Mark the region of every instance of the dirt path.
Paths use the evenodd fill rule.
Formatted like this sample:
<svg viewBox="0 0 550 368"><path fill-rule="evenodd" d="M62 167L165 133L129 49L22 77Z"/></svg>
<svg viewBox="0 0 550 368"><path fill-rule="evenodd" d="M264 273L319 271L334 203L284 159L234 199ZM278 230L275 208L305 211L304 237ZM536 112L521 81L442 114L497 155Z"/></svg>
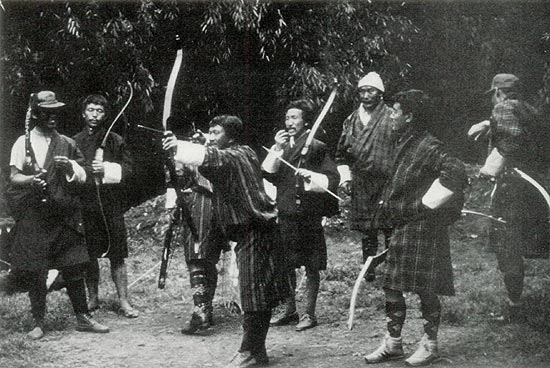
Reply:
<svg viewBox="0 0 550 368"><path fill-rule="evenodd" d="M163 291L156 288L156 271L141 280L131 291L132 302L142 314L138 319L130 320L117 315L114 291L106 261L101 263L102 281L99 294L106 305L95 314L96 318L110 327L112 332L103 335L75 332L66 294L51 295L57 305L62 304L64 310L49 317L51 326L61 325L58 331L49 331L41 341L31 343L29 354L24 362L5 365L0 353L0 368L16 367L35 368L72 368L111 367L115 368L184 367L224 367L239 347L241 336L241 317L216 306L214 312L216 325L200 335L186 336L179 332L189 316L191 298L187 274L181 250L177 250L170 265L167 286ZM375 283L363 286L358 303L355 328L348 332L346 324L350 290L359 268L359 240L345 231L331 231L328 236L329 268L323 272L317 310L319 327L299 333L291 326L270 329L267 340L268 353L272 367L309 367L313 368L366 367L362 356L377 348L384 331L384 303L380 277ZM535 318L528 323L498 325L490 321L490 313L483 311L472 315L464 313L467 317L454 325L448 315L440 330L440 353L443 359L434 366L443 367L548 368L550 360L547 347L550 337L544 323L537 323ZM478 253L470 253L467 243L477 238L459 237L456 256L458 295L474 292L472 299L456 297L445 299L446 303L487 302L487 296L483 296L482 281L465 277L469 274L478 275L481 270L495 270L494 258L488 266ZM130 225L132 256L128 261L130 281L135 280L158 261L159 251L158 241L151 241L154 221L136 220ZM413 353L422 333L422 321L418 308L418 299L407 296L407 319L403 334L406 353ZM526 298L537 298L530 301L546 300L539 290L547 290L548 283L542 278L536 290L527 289ZM20 302L11 304L21 309L14 321L29 319L24 309L29 308L25 297ZM14 346L25 339L24 328L12 323ZM546 305L533 309L533 317L546 318ZM381 367L404 367L402 360L375 365ZM303 286L297 293L298 310L303 308ZM71 319L69 324L59 324L54 319L64 315ZM504 286L492 285L488 295L496 294ZM494 274L483 273L486 283L495 278ZM545 267L533 274L547 275ZM140 211L144 219L150 211Z"/></svg>
<svg viewBox="0 0 550 368"><path fill-rule="evenodd" d="M218 318L215 326L201 335L189 336L182 335L179 330L186 320L183 311L188 308L180 301L156 310L142 309L142 315L136 321L117 316L113 311L101 311L96 314L97 318L111 327L112 333L101 335L75 332L72 328L59 332L51 332L41 341L37 343L38 354L47 357L47 362L39 366L46 368L100 367L133 368L160 367L223 367L238 347L241 338L240 317L217 310ZM381 312L363 310L354 330L348 331L345 325L347 315L334 315L320 314L320 325L316 328L300 333L295 332L292 326L271 329L268 336L268 350L272 367L307 367L328 368L365 366L362 355L377 347L380 340L384 322ZM441 335L443 359L436 366L479 367L524 367L521 363L512 359L503 351L478 351L475 342L472 337L476 335L475 328L453 328L443 327ZM409 317L408 330L405 334L405 350L411 352L415 349L417 338L410 331L421 331L421 323L417 311L413 311ZM393 362L380 365L384 367L402 367L404 362ZM464 351L471 352L464 356ZM547 367L542 362L540 367ZM530 367L538 366L530 363Z"/></svg>

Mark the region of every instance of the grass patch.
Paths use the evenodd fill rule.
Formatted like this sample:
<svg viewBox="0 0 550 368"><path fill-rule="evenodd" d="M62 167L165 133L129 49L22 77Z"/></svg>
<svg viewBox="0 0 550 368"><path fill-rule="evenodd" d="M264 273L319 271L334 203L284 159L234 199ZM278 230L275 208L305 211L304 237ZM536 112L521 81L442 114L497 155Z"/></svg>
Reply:
<svg viewBox="0 0 550 368"><path fill-rule="evenodd" d="M453 343L445 346L447 353L456 357L458 364L496 356L518 362L518 366L531 366L525 362L536 364L550 359L550 263L546 260L528 260L522 312L524 320L518 323L504 325L494 320L501 312L506 295L501 274L497 269L495 256L487 247L487 229L490 223L481 217L465 216L451 227L450 232L456 296L442 298L443 309L441 332L452 331L452 335L445 338ZM318 316L327 323L341 323L347 319L351 291L361 267L361 235L346 228L348 212L345 207L342 214L327 221L326 229L328 256L327 270L322 272L319 299L317 304ZM48 356L48 352L37 348L40 344L28 341L25 335L32 325L27 294L18 294L12 296L0 295L0 367L37 367L53 358ZM163 212L163 201L161 197L129 210L126 215L129 238L130 256L128 260L129 282L135 280L159 261L166 222L159 220ZM161 291L157 289L158 268L134 286L130 292L133 304L143 312L160 316L181 308L182 322L188 317L188 308L191 304L191 293L182 249L176 246L174 256L169 266L166 288ZM372 283L362 283L357 303L356 319L382 321L384 317L384 295L381 287L384 264L377 271L378 278ZM46 322L46 330L74 332L74 318L65 290L48 294ZM100 296L109 311L116 311L118 306L107 260L101 260ZM479 186L474 186L468 200L468 207L487 213L487 189L483 183ZM407 295L408 321L420 321L419 302L415 295ZM217 306L216 319L238 326L238 319ZM305 301L304 284L297 293L298 307L301 312Z"/></svg>

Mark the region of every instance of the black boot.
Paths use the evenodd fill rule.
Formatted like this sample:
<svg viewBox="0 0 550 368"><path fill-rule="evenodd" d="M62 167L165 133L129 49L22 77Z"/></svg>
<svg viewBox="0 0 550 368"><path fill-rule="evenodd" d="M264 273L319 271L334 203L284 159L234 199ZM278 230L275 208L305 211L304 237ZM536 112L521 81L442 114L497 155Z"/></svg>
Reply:
<svg viewBox="0 0 550 368"><path fill-rule="evenodd" d="M109 327L101 324L93 319L89 313L78 313L76 315L77 323L76 330L81 332L104 333L109 333Z"/></svg>
<svg viewBox="0 0 550 368"><path fill-rule="evenodd" d="M207 314L203 311L196 311L194 310L191 316L191 318L182 329L181 332L183 334L190 335L200 330L204 330L210 327L210 323L209 323Z"/></svg>

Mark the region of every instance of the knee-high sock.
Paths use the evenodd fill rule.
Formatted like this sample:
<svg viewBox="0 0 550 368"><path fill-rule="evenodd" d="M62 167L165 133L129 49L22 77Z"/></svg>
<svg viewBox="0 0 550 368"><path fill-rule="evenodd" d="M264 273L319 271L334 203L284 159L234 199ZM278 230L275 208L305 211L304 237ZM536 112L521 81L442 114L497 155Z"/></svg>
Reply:
<svg viewBox="0 0 550 368"><path fill-rule="evenodd" d="M86 289L83 272L78 266L74 266L62 269L61 272L66 283L67 293L71 302L75 314L85 314L89 312L87 304L86 293Z"/></svg>
<svg viewBox="0 0 550 368"><path fill-rule="evenodd" d="M42 324L44 319L46 310L46 302L47 288L46 284L47 276L47 272L37 272L39 273L26 274L22 277L25 277L25 281L29 287L29 296L31 307L31 313L36 324Z"/></svg>
<svg viewBox="0 0 550 368"><path fill-rule="evenodd" d="M100 276L99 263L97 259L91 259L85 266L85 280L89 295L90 299L96 301L98 297L98 291Z"/></svg>
<svg viewBox="0 0 550 368"><path fill-rule="evenodd" d="M316 304L319 288L320 282L320 278L319 271L315 270L316 271L307 270L306 289L306 313L311 316L315 315Z"/></svg>
<svg viewBox="0 0 550 368"><path fill-rule="evenodd" d="M403 325L406 318L406 305L405 300L401 292L396 290L384 289L386 296L385 311L386 313L387 329L390 336L397 338L401 336Z"/></svg>
<svg viewBox="0 0 550 368"><path fill-rule="evenodd" d="M212 313L212 303L215 293L217 286L218 276L218 272L216 268L216 263L207 261L205 269L206 273L207 291L209 301L208 306L209 312Z"/></svg>
<svg viewBox="0 0 550 368"><path fill-rule="evenodd" d="M194 304L193 313L207 313L210 300L207 288L207 279L203 268L199 267L195 267L190 274L190 283L191 285Z"/></svg>
<svg viewBox="0 0 550 368"><path fill-rule="evenodd" d="M288 279L290 284L288 297L287 298L285 302L286 306L286 311L284 312L288 315L290 315L296 312L296 304L295 295L297 283L296 274L296 270L293 268L289 268L287 272L288 272Z"/></svg>
<svg viewBox="0 0 550 368"><path fill-rule="evenodd" d="M509 252L497 252L497 258L498 266L504 277L504 281L510 301L515 303L519 302L523 291L525 269L525 265L523 257L520 251L521 247L516 247Z"/></svg>
<svg viewBox="0 0 550 368"><path fill-rule="evenodd" d="M436 340L437 338L441 317L441 304L439 299L437 295L432 293L419 293L421 304L421 310L423 319L425 320L424 325L424 331L427 335L430 340Z"/></svg>

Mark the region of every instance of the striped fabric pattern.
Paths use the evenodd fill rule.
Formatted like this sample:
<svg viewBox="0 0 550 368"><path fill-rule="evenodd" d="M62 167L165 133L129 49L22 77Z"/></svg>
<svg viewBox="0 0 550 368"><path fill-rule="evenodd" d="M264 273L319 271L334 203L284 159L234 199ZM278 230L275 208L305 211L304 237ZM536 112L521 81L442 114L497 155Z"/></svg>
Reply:
<svg viewBox="0 0 550 368"><path fill-rule="evenodd" d="M351 227L358 230L367 230L373 227L371 222L383 187L391 170L392 158L392 145L390 109L382 102L374 112L369 124L365 127L360 119L358 110L354 111L344 122L335 157L336 165L348 165L352 172L352 192Z"/></svg>
<svg viewBox="0 0 550 368"><path fill-rule="evenodd" d="M269 310L287 296L286 288L288 284L276 269L280 269L283 265L282 251L280 247L275 225L277 214L274 201L267 195L264 189L259 161L254 151L248 146L235 145L224 149L208 146L203 164L198 169L212 183L214 195L212 200L215 225L221 227L226 236L238 243L235 249L239 271L239 285L241 297L241 308L246 312Z"/></svg>
<svg viewBox="0 0 550 368"><path fill-rule="evenodd" d="M241 300L241 307L244 312L268 311L284 300L288 293L288 282L284 273L275 271L282 269L284 264L282 260L283 254L278 241L275 223L271 224L255 224L246 227L234 235L238 245L235 250L237 257L237 264L239 271L239 285Z"/></svg>
<svg viewBox="0 0 550 368"><path fill-rule="evenodd" d="M215 147L208 147L204 162L199 169L204 176L211 181L214 191L213 204L218 223L223 230L232 225L247 224L256 221L268 221L276 218L277 214L275 207L275 203L265 192L262 180L260 164L255 153L250 147L242 145L235 145L222 150Z"/></svg>

